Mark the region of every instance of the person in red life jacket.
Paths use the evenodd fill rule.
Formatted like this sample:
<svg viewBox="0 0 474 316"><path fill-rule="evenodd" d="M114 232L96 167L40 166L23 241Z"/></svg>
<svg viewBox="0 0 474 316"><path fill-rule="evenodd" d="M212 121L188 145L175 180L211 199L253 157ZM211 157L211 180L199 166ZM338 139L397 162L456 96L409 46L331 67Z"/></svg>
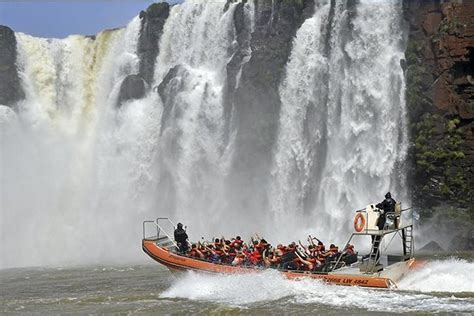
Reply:
<svg viewBox="0 0 474 316"><path fill-rule="evenodd" d="M286 248L282 244L278 244L277 247L276 252L277 256L283 256L286 252Z"/></svg>
<svg viewBox="0 0 474 316"><path fill-rule="evenodd" d="M272 256L268 258L269 267L274 268L278 267L281 261L281 257L283 253L284 252L277 250L279 249L273 249Z"/></svg>
<svg viewBox="0 0 474 316"><path fill-rule="evenodd" d="M213 263L220 263L221 261L221 257L223 253L223 252L220 246L219 245L215 246L211 245L206 248L209 250L210 254L208 260Z"/></svg>
<svg viewBox="0 0 474 316"><path fill-rule="evenodd" d="M358 261L357 254L354 249L354 246L350 244L348 244L342 253L341 260L347 265L349 265L357 262Z"/></svg>
<svg viewBox="0 0 474 316"><path fill-rule="evenodd" d="M225 260L225 253L221 246L217 246L216 248L215 246L214 253L215 257L213 261L213 262L218 263L224 262Z"/></svg>
<svg viewBox="0 0 474 316"><path fill-rule="evenodd" d="M224 242L224 246L227 252L231 247L234 247L232 246L231 245L231 241L229 240L225 240Z"/></svg>
<svg viewBox="0 0 474 316"><path fill-rule="evenodd" d="M248 257L250 262L252 265L256 265L260 263L262 258L262 256L256 247L249 255Z"/></svg>
<svg viewBox="0 0 474 316"><path fill-rule="evenodd" d="M317 245L319 252L324 253L325 251L325 245L320 241L318 241L318 245Z"/></svg>
<svg viewBox="0 0 474 316"><path fill-rule="evenodd" d="M210 245L205 246L206 251L206 255L205 256L207 261L211 262L215 259L215 255L214 246L213 244L208 244Z"/></svg>
<svg viewBox="0 0 474 316"><path fill-rule="evenodd" d="M331 244L328 251L321 251L321 256L326 257L328 257L334 254L335 246L334 244Z"/></svg>
<svg viewBox="0 0 474 316"><path fill-rule="evenodd" d="M309 255L315 257L317 257L318 251L317 246L313 245L310 245L308 248Z"/></svg>
<svg viewBox="0 0 474 316"><path fill-rule="evenodd" d="M311 271L315 270L316 267L322 264L321 263L321 262L314 257L310 256L305 259L296 251L295 253L298 258L299 262L300 262L303 264L304 268L304 270Z"/></svg>
<svg viewBox="0 0 474 316"><path fill-rule="evenodd" d="M262 238L255 246L255 249L258 250L258 251L261 255L268 245L267 241L266 240Z"/></svg>
<svg viewBox="0 0 474 316"><path fill-rule="evenodd" d="M234 260L237 254L237 253L235 249L236 248L230 247L227 253L228 253L226 257L225 263L227 264L231 264Z"/></svg>
<svg viewBox="0 0 474 316"><path fill-rule="evenodd" d="M196 244L192 244L192 246L190 252L188 254L189 257L194 258L203 259L205 258L204 254L200 251Z"/></svg>
<svg viewBox="0 0 474 316"><path fill-rule="evenodd" d="M354 247L352 244L348 244L345 249L344 252L346 254L352 255L355 254Z"/></svg>
<svg viewBox="0 0 474 316"><path fill-rule="evenodd" d="M238 266L242 265L245 261L246 257L244 256L246 255L241 252L237 252L235 257L231 264L234 266Z"/></svg>
<svg viewBox="0 0 474 316"><path fill-rule="evenodd" d="M242 241L240 236L236 236L236 238L231 241L231 246L233 247L238 246L236 245L242 246L243 242L243 239Z"/></svg>
<svg viewBox="0 0 474 316"><path fill-rule="evenodd" d="M338 247L333 244L330 245L330 249L329 251L333 254L334 254L338 253Z"/></svg>

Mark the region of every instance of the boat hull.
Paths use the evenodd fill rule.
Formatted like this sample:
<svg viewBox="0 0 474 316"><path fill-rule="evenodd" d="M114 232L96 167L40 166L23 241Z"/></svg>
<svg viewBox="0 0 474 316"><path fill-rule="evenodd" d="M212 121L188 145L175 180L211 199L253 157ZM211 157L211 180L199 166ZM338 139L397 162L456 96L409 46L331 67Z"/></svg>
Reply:
<svg viewBox="0 0 474 316"><path fill-rule="evenodd" d="M172 272L185 271L190 270L210 273L233 274L237 274L258 273L263 271L263 269L248 267L239 267L221 264L217 264L209 262L186 257L172 253L165 248L157 246L154 240L148 240L144 239L142 243L142 248L152 259L165 266ZM331 284L349 286L357 286L375 288L390 288L395 287L394 279L400 279L395 277L385 277L379 274L367 275L369 274L336 272L323 273L280 271L287 278L292 279L307 278L318 279ZM401 263L397 269L401 271L402 275L407 271L413 263L413 258L408 261Z"/></svg>

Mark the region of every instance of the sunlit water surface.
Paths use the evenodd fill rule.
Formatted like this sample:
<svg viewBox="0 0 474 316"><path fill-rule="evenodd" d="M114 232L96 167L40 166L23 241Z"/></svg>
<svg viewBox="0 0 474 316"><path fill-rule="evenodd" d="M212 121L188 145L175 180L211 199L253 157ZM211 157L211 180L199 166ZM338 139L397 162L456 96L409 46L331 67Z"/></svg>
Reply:
<svg viewBox="0 0 474 316"><path fill-rule="evenodd" d="M289 281L285 279L275 271L268 271L258 275L205 275L189 272L176 277L158 264L128 266L99 266L9 269L0 271L0 313L39 313L43 314L66 313L92 314L96 313L217 314L371 314L398 313L412 314L441 313L471 314L474 310L474 260L470 254L467 259L449 258L439 260L433 256L424 268L410 274L400 283L398 290L378 290L328 285L316 280Z"/></svg>

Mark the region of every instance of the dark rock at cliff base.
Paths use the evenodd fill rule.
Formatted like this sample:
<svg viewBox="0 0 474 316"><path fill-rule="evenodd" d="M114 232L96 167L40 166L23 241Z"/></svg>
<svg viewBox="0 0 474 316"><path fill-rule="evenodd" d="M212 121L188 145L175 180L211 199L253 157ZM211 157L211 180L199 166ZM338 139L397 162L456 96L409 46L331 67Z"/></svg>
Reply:
<svg viewBox="0 0 474 316"><path fill-rule="evenodd" d="M169 15L170 8L168 3L164 2L156 3L149 6L146 11L141 11L139 16L141 20L141 25L140 34L138 42L138 55L140 59L139 70L140 75L144 78L145 81L151 84L153 79L155 62L159 52L159 43L163 30L164 25Z"/></svg>
<svg viewBox="0 0 474 316"><path fill-rule="evenodd" d="M122 82L117 103L119 106L123 102L134 99L140 99L145 95L148 85L141 76L137 75L128 75Z"/></svg>
<svg viewBox="0 0 474 316"><path fill-rule="evenodd" d="M16 66L16 60L17 56L16 47L16 40L14 32L10 28L0 25L0 104L6 105L11 107L18 101L25 97L20 82Z"/></svg>
<svg viewBox="0 0 474 316"><path fill-rule="evenodd" d="M435 241L430 241L419 250L419 252L425 253L440 252L446 251Z"/></svg>

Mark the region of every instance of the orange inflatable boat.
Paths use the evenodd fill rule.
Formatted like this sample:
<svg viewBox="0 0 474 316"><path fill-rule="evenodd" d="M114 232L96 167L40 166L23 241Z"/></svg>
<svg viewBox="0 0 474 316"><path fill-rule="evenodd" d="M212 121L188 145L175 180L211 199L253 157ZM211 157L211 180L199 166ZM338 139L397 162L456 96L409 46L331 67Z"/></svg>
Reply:
<svg viewBox="0 0 474 316"><path fill-rule="evenodd" d="M286 277L290 279L307 278L319 279L328 283L339 285L378 288L395 288L397 283L409 270L415 266L414 251L414 242L412 234L413 225L403 225L401 205L397 205L396 211L392 216L386 215L393 220L383 230L379 230L376 225L377 211L373 203L365 209L357 211L354 223L356 231L351 235L347 244L351 242L353 238L361 236L370 236L373 241L369 254L365 256L359 256L357 261L349 265L344 264L341 260L342 255L337 258L329 271L322 272L287 270L278 270ZM176 245L169 234L163 230L161 223L167 221L175 226L168 218L159 218L154 221L143 221L143 234L142 247L145 253L159 263L165 266L172 272L177 272L189 270L210 273L232 274L255 273L262 272L265 268L250 266L234 266L227 264L214 263L199 259L188 257L177 252ZM392 235L390 242L394 240L397 235L400 237L402 246L401 253L394 255L388 255L382 254L382 239L388 235ZM156 230L156 235L146 237L146 227L152 225Z"/></svg>

